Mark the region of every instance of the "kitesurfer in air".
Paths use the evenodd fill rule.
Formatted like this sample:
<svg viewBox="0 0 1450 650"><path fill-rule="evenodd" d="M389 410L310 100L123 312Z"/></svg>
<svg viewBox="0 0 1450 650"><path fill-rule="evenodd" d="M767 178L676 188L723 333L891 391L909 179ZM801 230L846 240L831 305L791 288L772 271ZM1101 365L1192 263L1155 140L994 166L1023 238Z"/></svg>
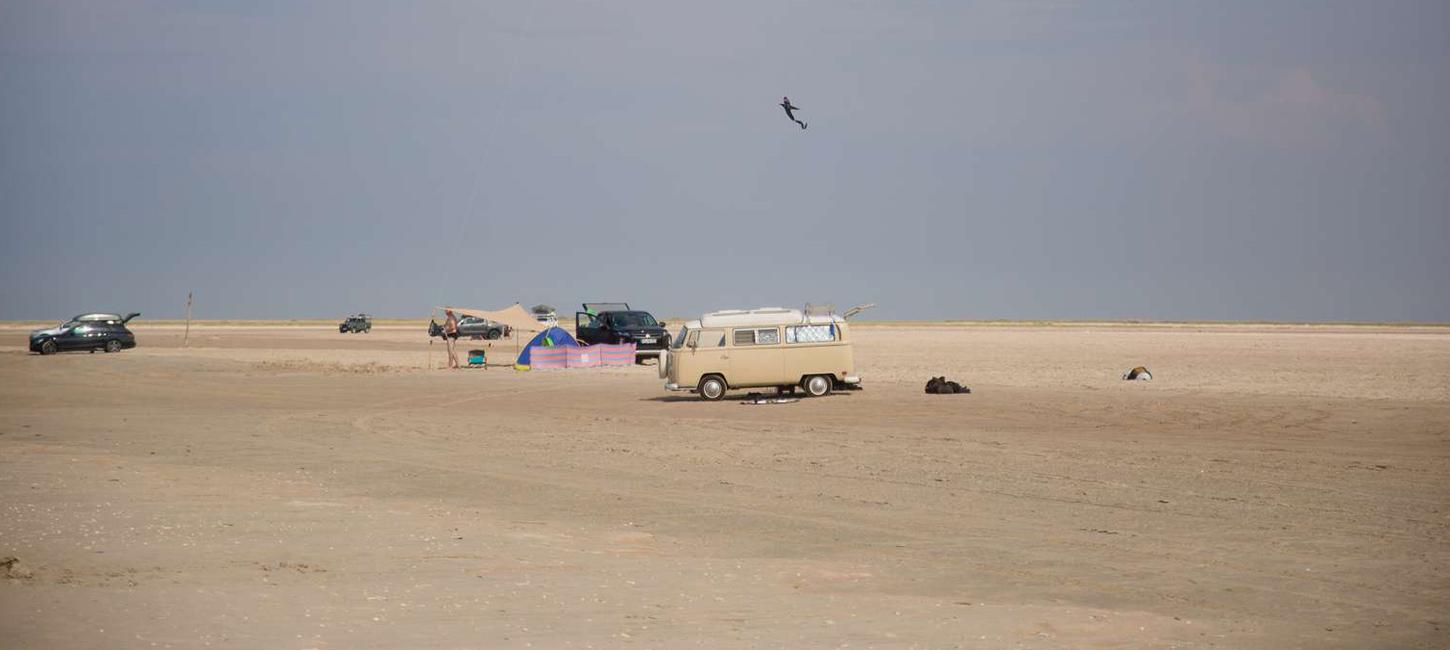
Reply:
<svg viewBox="0 0 1450 650"><path fill-rule="evenodd" d="M794 116L793 111L800 110L797 106L792 105L788 97L783 97L783 101L780 104L785 111L789 119L790 119L799 125L802 130L807 129L807 124Z"/></svg>

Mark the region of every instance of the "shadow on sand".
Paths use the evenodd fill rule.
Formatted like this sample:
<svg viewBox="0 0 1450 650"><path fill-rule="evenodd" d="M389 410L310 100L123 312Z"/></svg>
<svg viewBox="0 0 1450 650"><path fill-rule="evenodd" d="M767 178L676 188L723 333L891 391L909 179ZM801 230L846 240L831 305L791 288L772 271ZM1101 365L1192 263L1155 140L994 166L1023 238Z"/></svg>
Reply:
<svg viewBox="0 0 1450 650"><path fill-rule="evenodd" d="M750 400L758 397L773 398L779 397L794 398L804 401L810 401L834 398L843 396L855 391L834 391L829 394L821 397L809 397L800 392L793 394L778 395L773 392L730 393L721 399L719 403L736 403ZM696 394L690 393L688 394L676 394L639 398L638 401L647 401L663 403L692 402L707 402Z"/></svg>

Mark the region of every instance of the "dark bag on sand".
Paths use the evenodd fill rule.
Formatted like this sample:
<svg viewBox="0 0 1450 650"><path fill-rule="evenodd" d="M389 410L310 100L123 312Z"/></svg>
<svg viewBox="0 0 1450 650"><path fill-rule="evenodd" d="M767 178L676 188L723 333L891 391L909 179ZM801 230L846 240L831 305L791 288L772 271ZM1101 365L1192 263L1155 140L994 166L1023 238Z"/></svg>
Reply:
<svg viewBox="0 0 1450 650"><path fill-rule="evenodd" d="M944 376L940 377L933 377L927 383L925 389L925 393L930 394L968 394L971 392L970 388L963 386L957 382L948 380Z"/></svg>

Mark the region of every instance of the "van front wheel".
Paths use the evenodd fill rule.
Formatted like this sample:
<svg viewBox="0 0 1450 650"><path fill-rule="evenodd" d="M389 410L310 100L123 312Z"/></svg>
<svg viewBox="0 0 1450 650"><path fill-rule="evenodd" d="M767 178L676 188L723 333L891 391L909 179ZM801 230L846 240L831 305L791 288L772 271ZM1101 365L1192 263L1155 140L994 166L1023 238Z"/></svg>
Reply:
<svg viewBox="0 0 1450 650"><path fill-rule="evenodd" d="M699 385L698 390L699 395L704 399L708 401L717 401L723 398L727 388L724 379L716 375L712 375L702 379Z"/></svg>
<svg viewBox="0 0 1450 650"><path fill-rule="evenodd" d="M803 383L803 387L808 395L812 397L821 397L829 394L831 390L832 379L825 375L815 375L805 379Z"/></svg>

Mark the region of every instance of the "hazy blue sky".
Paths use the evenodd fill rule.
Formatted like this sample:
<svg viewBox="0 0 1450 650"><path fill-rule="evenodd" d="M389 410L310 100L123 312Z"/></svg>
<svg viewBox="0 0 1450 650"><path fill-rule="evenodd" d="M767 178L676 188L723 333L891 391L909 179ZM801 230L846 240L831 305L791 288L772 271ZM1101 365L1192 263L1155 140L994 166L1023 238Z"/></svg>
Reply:
<svg viewBox="0 0 1450 650"><path fill-rule="evenodd" d="M355 312L417 317L443 301L485 307L545 301L570 310L581 300L626 300L664 315L766 305L878 302L880 318L1064 318L1450 320L1450 2L1134 2L1130 3L782 2L146 2L0 2L0 318L58 319L95 308L176 317L194 288L199 317L312 317ZM801 132L775 104L789 94L811 128Z"/></svg>

